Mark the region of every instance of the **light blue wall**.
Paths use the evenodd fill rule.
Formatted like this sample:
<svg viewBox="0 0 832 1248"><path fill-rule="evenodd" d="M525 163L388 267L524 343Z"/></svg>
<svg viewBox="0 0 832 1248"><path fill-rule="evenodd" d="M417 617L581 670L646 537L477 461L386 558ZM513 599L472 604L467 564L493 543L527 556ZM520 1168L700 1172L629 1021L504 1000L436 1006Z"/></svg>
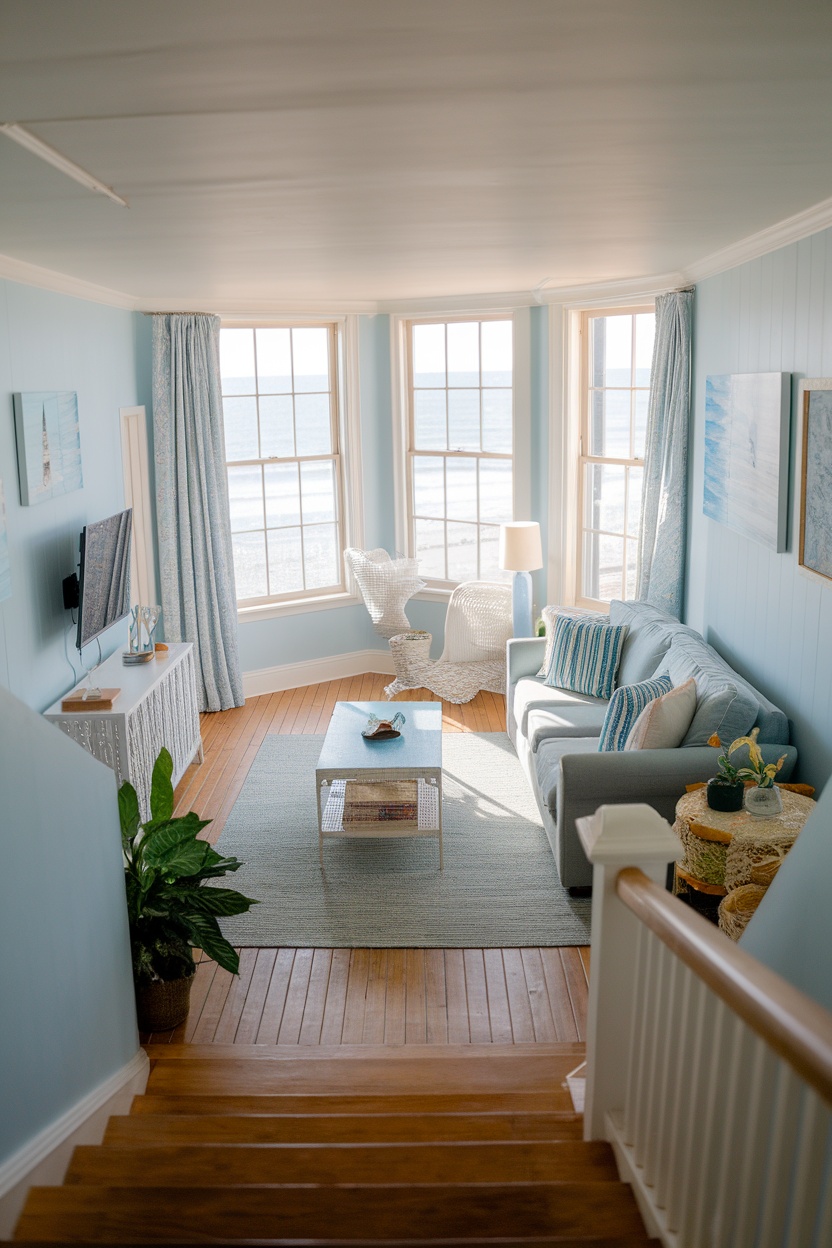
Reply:
<svg viewBox="0 0 832 1248"><path fill-rule="evenodd" d="M824 232L700 283L696 291L691 482L686 621L703 633L728 661L786 711L791 722L793 743L798 747L798 778L820 788L832 773L832 585L823 585L799 570L797 562L797 391L799 377L832 376L832 230ZM703 516L704 402L705 379L708 374L786 370L794 375L790 473L790 529L787 553L776 554Z"/></svg>
<svg viewBox="0 0 832 1248"><path fill-rule="evenodd" d="M0 950L0 1086L0 1163L134 1057L138 1049L116 790L113 773L53 726L0 687Z"/></svg>
<svg viewBox="0 0 832 1248"><path fill-rule="evenodd" d="M70 633L70 616L62 607L61 581L77 567L79 534L84 524L113 514L124 506L119 407L149 402L148 323L135 314L9 282L0 281L0 476L4 484L11 565L12 597L0 604L0 681L27 704L41 711L72 686L74 678L65 653L65 642L79 672L78 659ZM27 508L20 505L12 401L13 392L31 390L74 390L78 397L84 489ZM101 638L105 656L126 640L126 626L121 623ZM97 657L95 645L84 654Z"/></svg>
<svg viewBox="0 0 832 1248"><path fill-rule="evenodd" d="M829 880L832 876L832 784L825 790L814 813L781 867L741 939L743 948L817 1001L828 1010L832 1010L832 960L829 956L830 932Z"/></svg>

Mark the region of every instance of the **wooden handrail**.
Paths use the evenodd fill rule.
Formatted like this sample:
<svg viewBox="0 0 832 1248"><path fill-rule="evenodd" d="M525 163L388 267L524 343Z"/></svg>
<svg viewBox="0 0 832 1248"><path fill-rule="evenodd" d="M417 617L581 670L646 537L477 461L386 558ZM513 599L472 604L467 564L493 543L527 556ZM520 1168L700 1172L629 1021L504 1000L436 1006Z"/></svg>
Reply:
<svg viewBox="0 0 832 1248"><path fill-rule="evenodd" d="M750 955L723 937L709 922L650 879L639 868L631 867L619 871L615 888L622 902L757 1034L791 1066L827 1103L832 1104L832 1014Z"/></svg>

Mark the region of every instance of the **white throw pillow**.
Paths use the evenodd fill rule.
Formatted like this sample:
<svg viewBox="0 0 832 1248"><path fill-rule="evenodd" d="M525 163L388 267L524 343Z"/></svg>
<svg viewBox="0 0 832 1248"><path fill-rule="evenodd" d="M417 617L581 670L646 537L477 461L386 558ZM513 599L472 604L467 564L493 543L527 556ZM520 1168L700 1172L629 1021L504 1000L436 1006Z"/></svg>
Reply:
<svg viewBox="0 0 832 1248"><path fill-rule="evenodd" d="M675 748L680 746L687 733L696 711L697 695L695 679L691 678L684 683L649 703L637 718L626 741L625 750Z"/></svg>

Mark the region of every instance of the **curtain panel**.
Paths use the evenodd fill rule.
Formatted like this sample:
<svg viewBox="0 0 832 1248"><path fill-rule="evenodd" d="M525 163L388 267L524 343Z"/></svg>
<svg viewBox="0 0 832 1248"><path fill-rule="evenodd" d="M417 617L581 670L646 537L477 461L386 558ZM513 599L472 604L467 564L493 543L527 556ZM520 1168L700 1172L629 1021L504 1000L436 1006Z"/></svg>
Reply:
<svg viewBox="0 0 832 1248"><path fill-rule="evenodd" d="M667 293L656 298L656 326L647 427L638 560L637 597L681 619L684 585L687 493L687 462L690 398L691 340L693 291Z"/></svg>
<svg viewBox="0 0 832 1248"><path fill-rule="evenodd" d="M206 315L158 314L153 316L153 409L159 555L165 635L171 640L193 642L196 655L197 687L200 710L219 711L244 704L238 649L236 596L228 500L219 362L219 317Z"/></svg>

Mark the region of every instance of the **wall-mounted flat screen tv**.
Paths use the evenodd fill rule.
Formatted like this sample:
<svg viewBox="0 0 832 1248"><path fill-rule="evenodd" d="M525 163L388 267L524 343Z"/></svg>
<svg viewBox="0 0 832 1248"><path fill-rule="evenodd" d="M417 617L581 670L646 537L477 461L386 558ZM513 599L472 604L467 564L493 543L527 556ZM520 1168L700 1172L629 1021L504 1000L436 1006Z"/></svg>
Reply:
<svg viewBox="0 0 832 1248"><path fill-rule="evenodd" d="M80 539L79 608L77 646L79 650L130 613L130 568L132 525L132 508L105 519L85 526Z"/></svg>

